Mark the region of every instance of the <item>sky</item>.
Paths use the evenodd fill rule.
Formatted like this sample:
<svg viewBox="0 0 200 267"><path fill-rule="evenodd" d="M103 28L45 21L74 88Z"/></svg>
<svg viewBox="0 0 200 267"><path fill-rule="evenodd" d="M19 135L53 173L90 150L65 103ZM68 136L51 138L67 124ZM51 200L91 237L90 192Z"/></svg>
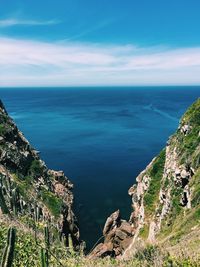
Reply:
<svg viewBox="0 0 200 267"><path fill-rule="evenodd" d="M200 85L200 0L88 0L0 0L0 87L39 86L88 86L125 85L129 86L148 85Z"/></svg>

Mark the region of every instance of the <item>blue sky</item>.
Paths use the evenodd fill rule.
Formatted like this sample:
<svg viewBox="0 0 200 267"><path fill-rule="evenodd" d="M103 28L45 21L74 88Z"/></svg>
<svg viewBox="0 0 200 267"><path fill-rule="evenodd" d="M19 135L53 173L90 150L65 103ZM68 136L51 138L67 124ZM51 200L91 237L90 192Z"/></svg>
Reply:
<svg viewBox="0 0 200 267"><path fill-rule="evenodd" d="M59 0L55 1L49 0L22 0L18 1L0 0L0 86L35 86L108 85L153 85L200 84L200 1L196 0L108 0Z"/></svg>

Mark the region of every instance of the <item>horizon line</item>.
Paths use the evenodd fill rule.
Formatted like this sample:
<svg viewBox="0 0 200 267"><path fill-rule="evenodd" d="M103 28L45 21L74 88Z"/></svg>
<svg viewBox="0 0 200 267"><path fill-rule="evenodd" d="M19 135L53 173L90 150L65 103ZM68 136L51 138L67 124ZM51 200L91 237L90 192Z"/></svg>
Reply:
<svg viewBox="0 0 200 267"><path fill-rule="evenodd" d="M0 86L0 89L17 89L34 88L38 89L45 88L82 88L92 88L96 87L101 88L110 87L108 88L116 87L114 88L119 87L135 88L138 87L200 87L200 84L195 85L193 84L188 84L184 85L180 84L171 84L167 85L161 84L162 85L155 84L157 85L66 85L60 86L62 85L55 86L57 85L51 86L42 85L40 86L28 86L30 85L24 86Z"/></svg>

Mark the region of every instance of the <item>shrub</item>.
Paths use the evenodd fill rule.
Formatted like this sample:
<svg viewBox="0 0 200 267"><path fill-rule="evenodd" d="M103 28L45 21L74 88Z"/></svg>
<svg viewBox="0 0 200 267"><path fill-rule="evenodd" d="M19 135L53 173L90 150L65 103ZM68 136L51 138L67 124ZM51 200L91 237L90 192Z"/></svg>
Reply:
<svg viewBox="0 0 200 267"><path fill-rule="evenodd" d="M51 192L46 190L47 189L43 189L41 190L41 194L42 200L43 200L45 204L53 215L57 218L60 214L61 213L62 205L63 203L61 199L57 197Z"/></svg>
<svg viewBox="0 0 200 267"><path fill-rule="evenodd" d="M2 124L0 124L0 136L3 136L5 134L6 130L4 125Z"/></svg>
<svg viewBox="0 0 200 267"><path fill-rule="evenodd" d="M29 169L29 174L35 177L38 177L42 175L43 173L43 169L41 165L39 160L33 160Z"/></svg>

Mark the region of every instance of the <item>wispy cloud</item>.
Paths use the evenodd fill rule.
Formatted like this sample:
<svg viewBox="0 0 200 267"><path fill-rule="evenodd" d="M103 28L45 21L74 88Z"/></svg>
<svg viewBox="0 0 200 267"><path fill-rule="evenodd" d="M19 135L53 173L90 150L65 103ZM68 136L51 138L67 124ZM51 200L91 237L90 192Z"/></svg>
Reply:
<svg viewBox="0 0 200 267"><path fill-rule="evenodd" d="M1 19L0 22L0 28L2 28L16 26L22 25L23 26L35 26L46 25L50 25L59 24L60 22L60 21L55 19L51 20L41 21L43 20L30 20L14 18L9 18L5 19Z"/></svg>
<svg viewBox="0 0 200 267"><path fill-rule="evenodd" d="M68 42L50 43L27 40L20 40L5 38L0 38L0 86L4 86L39 85L53 86L58 85L123 85L141 85L164 84L200 84L200 47L192 48L183 48L145 47L139 47L132 45L119 46L111 45L86 44L82 43Z"/></svg>
<svg viewBox="0 0 200 267"><path fill-rule="evenodd" d="M82 37L97 31L102 29L105 28L110 25L116 21L116 19L114 19L108 18L110 19L106 19L94 25L93 25L86 29L80 31L80 33L74 35L66 39L69 41L77 39L80 37Z"/></svg>

